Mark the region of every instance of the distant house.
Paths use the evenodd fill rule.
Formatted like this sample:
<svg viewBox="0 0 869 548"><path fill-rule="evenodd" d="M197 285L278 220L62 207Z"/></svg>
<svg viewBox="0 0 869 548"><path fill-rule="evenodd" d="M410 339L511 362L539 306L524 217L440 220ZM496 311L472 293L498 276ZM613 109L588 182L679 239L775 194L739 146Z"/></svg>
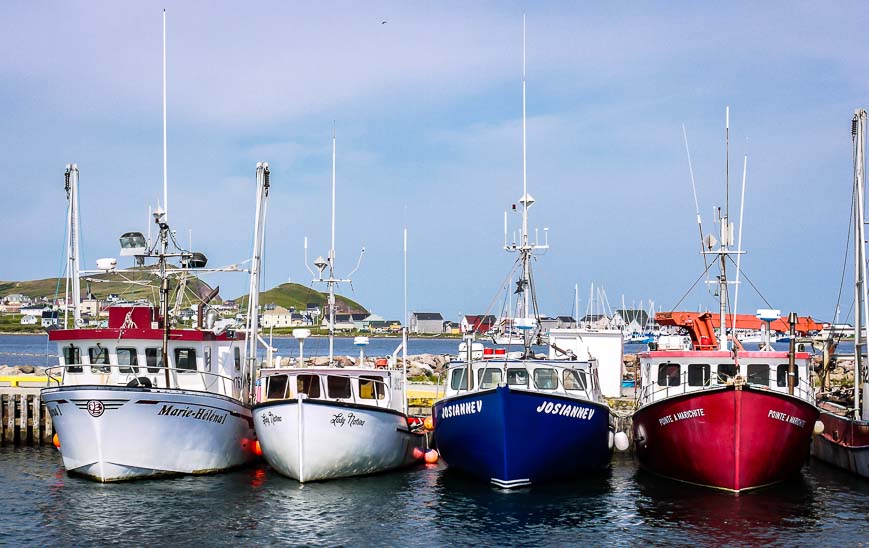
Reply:
<svg viewBox="0 0 869 548"><path fill-rule="evenodd" d="M497 319L492 315L466 315L462 317L461 324L461 332L466 334L469 333L485 333L491 330L496 325Z"/></svg>
<svg viewBox="0 0 869 548"><path fill-rule="evenodd" d="M3 298L4 304L10 305L14 305L16 304L21 305L25 305L31 303L32 299L22 294L10 294Z"/></svg>
<svg viewBox="0 0 869 548"><path fill-rule="evenodd" d="M293 325L292 313L287 309L283 307L272 304L266 306L263 313L261 315L261 326L266 329L272 328L289 327Z"/></svg>
<svg viewBox="0 0 869 548"><path fill-rule="evenodd" d="M334 329L337 331L351 331L355 329L355 321L362 321L367 315L343 313L337 314L336 312L335 317L335 324ZM329 318L327 314L323 319L321 326L323 329L329 329Z"/></svg>
<svg viewBox="0 0 869 548"><path fill-rule="evenodd" d="M411 316L409 324L409 331L413 333L434 334L438 334L443 332L443 318L440 313L432 312L414 312Z"/></svg>
<svg viewBox="0 0 869 548"><path fill-rule="evenodd" d="M36 316L32 315L26 315L21 318L20 324L21 322L21 325L35 325L37 324L37 320Z"/></svg>
<svg viewBox="0 0 869 548"><path fill-rule="evenodd" d="M34 304L32 305L25 305L19 308L19 313L26 315L30 315L36 317L41 317L44 310L50 310L50 308L45 305L41 304Z"/></svg>
<svg viewBox="0 0 869 548"><path fill-rule="evenodd" d="M358 331L366 332L367 331L372 331L371 326L371 322L384 322L384 318L376 314L371 314L359 320L354 322L355 328Z"/></svg>
<svg viewBox="0 0 869 548"><path fill-rule="evenodd" d="M559 323L558 319L546 316L540 316L539 321L540 328L543 333L548 333L551 329L559 328Z"/></svg>
<svg viewBox="0 0 869 548"><path fill-rule="evenodd" d="M322 312L321 307L318 303L307 303L306 307L306 311L307 315L313 318L320 316Z"/></svg>
<svg viewBox="0 0 869 548"><path fill-rule="evenodd" d="M111 302L113 303L118 302L122 299L120 297L118 294L112 293L113 294L109 294L106 298L106 301Z"/></svg>
<svg viewBox="0 0 869 548"><path fill-rule="evenodd" d="M59 312L56 310L44 310L41 315L41 323L42 327L50 327L59 325Z"/></svg>
<svg viewBox="0 0 869 548"><path fill-rule="evenodd" d="M601 330L610 328L610 319L604 314L587 314L580 319L580 328L596 329Z"/></svg>
<svg viewBox="0 0 869 548"><path fill-rule="evenodd" d="M443 331L441 331L445 334L451 334L456 335L460 334L461 325L457 322L449 321L443 321Z"/></svg>
<svg viewBox="0 0 869 548"><path fill-rule="evenodd" d="M558 325L556 326L560 329L572 329L577 327L577 323L573 317L569 316L558 316L557 321Z"/></svg>

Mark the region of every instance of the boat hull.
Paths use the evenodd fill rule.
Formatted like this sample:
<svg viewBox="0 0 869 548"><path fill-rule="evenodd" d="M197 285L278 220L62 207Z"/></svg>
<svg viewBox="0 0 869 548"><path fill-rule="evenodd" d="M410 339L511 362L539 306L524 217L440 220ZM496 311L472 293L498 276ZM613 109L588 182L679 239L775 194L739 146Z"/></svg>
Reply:
<svg viewBox="0 0 869 548"><path fill-rule="evenodd" d="M865 478L869 478L869 421L854 420L837 414L826 411L822 408L820 415L820 420L824 425L823 433L814 437L811 451L813 456L832 465L848 470Z"/></svg>
<svg viewBox="0 0 869 548"><path fill-rule="evenodd" d="M464 394L439 401L433 407L436 444L441 456L449 467L502 488L522 487L541 482L570 479L607 468L612 455L612 431L608 407L602 404L550 394L499 387L492 390Z"/></svg>
<svg viewBox="0 0 869 548"><path fill-rule="evenodd" d="M60 450L66 471L102 482L136 479L178 474L199 474L217 472L245 464L252 460L255 437L250 409L236 400L219 395L195 391L97 386L70 386L43 389L42 395L60 442Z"/></svg>
<svg viewBox="0 0 869 548"><path fill-rule="evenodd" d="M786 394L746 387L727 386L719 389L688 393L655 402L637 410L633 420L634 443L641 467L656 474L698 485L738 492L776 483L797 474L807 458L814 425L818 417L818 409L810 403Z"/></svg>
<svg viewBox="0 0 869 548"><path fill-rule="evenodd" d="M264 458L278 472L302 483L378 473L410 465L419 462L427 445L426 435L409 431L406 415L391 409L358 404L311 399L292 399L267 402L254 406L253 413L256 430Z"/></svg>

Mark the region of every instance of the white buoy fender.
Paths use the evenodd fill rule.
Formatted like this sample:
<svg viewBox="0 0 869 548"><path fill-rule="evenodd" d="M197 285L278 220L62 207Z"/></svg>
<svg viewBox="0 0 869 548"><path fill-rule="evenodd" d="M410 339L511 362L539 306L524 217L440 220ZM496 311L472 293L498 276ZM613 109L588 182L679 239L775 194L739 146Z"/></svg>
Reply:
<svg viewBox="0 0 869 548"><path fill-rule="evenodd" d="M612 450L614 443L614 433L610 430L608 437L608 449Z"/></svg>
<svg viewBox="0 0 869 548"><path fill-rule="evenodd" d="M825 428L823 421L817 420L814 425L813 432L815 435L819 435L823 433Z"/></svg>
<svg viewBox="0 0 869 548"><path fill-rule="evenodd" d="M620 431L615 434L614 438L615 446L619 451L623 451L627 450L629 446L629 442L628 437L626 433Z"/></svg>

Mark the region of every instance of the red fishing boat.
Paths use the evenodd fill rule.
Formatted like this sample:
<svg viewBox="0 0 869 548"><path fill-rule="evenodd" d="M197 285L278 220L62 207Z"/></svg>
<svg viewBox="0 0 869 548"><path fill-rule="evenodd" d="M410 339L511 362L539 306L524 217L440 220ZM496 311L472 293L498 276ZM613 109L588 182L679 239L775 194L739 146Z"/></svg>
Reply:
<svg viewBox="0 0 869 548"><path fill-rule="evenodd" d="M642 467L656 474L695 484L738 492L775 483L797 474L806 459L818 414L810 382L810 355L806 352L728 350L719 345L712 327L712 314L666 313L655 316L659 324L686 328L693 344L689 350L656 349L641 353L639 405L633 420L635 447Z"/></svg>
<svg viewBox="0 0 869 548"><path fill-rule="evenodd" d="M711 255L720 268L716 283L719 297L719 314L674 312L656 314L658 325L682 329L680 336L664 338L639 355L640 363L637 409L633 417L634 441L640 464L644 469L669 478L703 486L738 492L776 483L797 474L808 456L811 439L819 413L814 403L809 353L797 350L794 342L798 324L802 332L815 324L809 319L800 319L793 313L788 316L791 344L788 352L774 350L769 342L770 324L781 319L779 310L758 310L757 319L766 322L766 340L759 351L746 351L735 337L739 325L735 312L738 295L731 302L727 287L740 281L727 279L727 263L730 255L737 255L737 274L742 243L734 245L734 228L726 209L718 211L717 218L720 222L720 243L710 234L704 238L701 224L700 230L704 256ZM729 110L726 134L729 141ZM746 177L743 173L743 197Z"/></svg>

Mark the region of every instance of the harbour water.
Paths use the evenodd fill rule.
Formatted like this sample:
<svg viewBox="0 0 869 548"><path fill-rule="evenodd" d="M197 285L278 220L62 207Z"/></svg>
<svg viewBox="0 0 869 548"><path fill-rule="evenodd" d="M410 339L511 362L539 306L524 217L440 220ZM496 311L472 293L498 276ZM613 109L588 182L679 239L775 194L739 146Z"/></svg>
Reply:
<svg viewBox="0 0 869 548"><path fill-rule="evenodd" d="M638 471L632 457L618 455L608 473L588 481L506 493L452 474L442 465L428 465L392 473L302 486L277 474L264 464L216 475L108 484L99 484L65 474L59 454L53 447L5 448L0 449L0 484L6 525L0 529L0 544L58 545L129 544L166 545L202 545L299 544L388 546L499 545L637 545L643 543L689 545L749 545L768 544L789 546L858 545L869 540L869 483L819 462L809 462L801 477L791 482L737 496L663 480Z"/></svg>
<svg viewBox="0 0 869 548"><path fill-rule="evenodd" d="M222 474L101 485L65 474L59 452L52 447L5 447L0 447L0 490L7 525L0 529L0 544L61 545L124 544L173 545L303 544L346 545L564 545L711 544L732 545L765 544L796 546L858 545L869 540L869 482L814 460L808 462L801 476L781 485L737 495L680 484L643 473L630 455L617 454L610 471L585 481L508 492L500 491L450 472L443 464L422 466L392 473L302 486L273 472L264 462ZM54 351L43 336L1 336L0 363L41 365L55 362ZM458 340L419 339L410 341L412 353L454 353ZM371 339L370 355L391 354L398 339ZM293 339L274 339L280 355L295 355L297 344ZM350 339L337 339L336 354L353 355L357 352ZM323 349L308 340L305 355L323 354Z"/></svg>

